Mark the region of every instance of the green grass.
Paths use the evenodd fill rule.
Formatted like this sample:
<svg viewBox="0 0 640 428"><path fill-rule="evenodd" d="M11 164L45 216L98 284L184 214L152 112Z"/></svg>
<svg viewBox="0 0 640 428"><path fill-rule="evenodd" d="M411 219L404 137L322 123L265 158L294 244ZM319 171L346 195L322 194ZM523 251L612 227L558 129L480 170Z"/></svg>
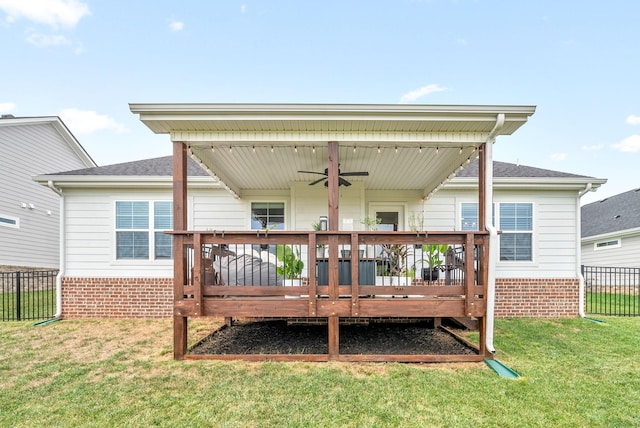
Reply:
<svg viewBox="0 0 640 428"><path fill-rule="evenodd" d="M23 291L19 294L21 299L20 306L20 314L22 320L38 320L50 318L55 314L56 305L54 288L49 290ZM16 293L13 292L9 293L0 293L0 320L16 320L17 314Z"/></svg>
<svg viewBox="0 0 640 428"><path fill-rule="evenodd" d="M416 365L389 363L309 363L189 361L172 361L172 328L169 320L104 320L62 321L37 327L25 322L0 323L0 426L22 427L45 426L110 426L317 427L442 427L621 427L640 426L640 318L605 318L605 325L579 319L499 319L496 324L496 357L521 375L519 380L501 378L483 364L432 364ZM212 326L203 321L193 323L191 343L206 334Z"/></svg>
<svg viewBox="0 0 640 428"><path fill-rule="evenodd" d="M586 312L590 314L598 314L622 316L636 316L640 315L640 296L629 294L602 293L586 292Z"/></svg>

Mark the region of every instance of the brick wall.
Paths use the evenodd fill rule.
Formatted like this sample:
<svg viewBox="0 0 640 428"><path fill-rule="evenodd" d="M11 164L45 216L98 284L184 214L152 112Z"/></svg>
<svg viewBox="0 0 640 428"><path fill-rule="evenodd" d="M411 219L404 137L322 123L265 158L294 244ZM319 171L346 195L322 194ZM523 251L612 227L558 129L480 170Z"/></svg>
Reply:
<svg viewBox="0 0 640 428"><path fill-rule="evenodd" d="M547 317L551 318L564 317L574 317L578 315L578 301L579 283L577 279L547 279L523 278L519 279L496 279L495 317Z"/></svg>
<svg viewBox="0 0 640 428"><path fill-rule="evenodd" d="M64 277L62 285L62 317L67 318L167 318L173 315L173 291L172 278L76 278Z"/></svg>
<svg viewBox="0 0 640 428"><path fill-rule="evenodd" d="M171 278L73 278L65 277L63 281L62 296L62 315L66 318L166 318L172 316L173 287ZM497 279L496 287L495 317L573 317L578 315L578 279L541 279L523 278L521 279Z"/></svg>

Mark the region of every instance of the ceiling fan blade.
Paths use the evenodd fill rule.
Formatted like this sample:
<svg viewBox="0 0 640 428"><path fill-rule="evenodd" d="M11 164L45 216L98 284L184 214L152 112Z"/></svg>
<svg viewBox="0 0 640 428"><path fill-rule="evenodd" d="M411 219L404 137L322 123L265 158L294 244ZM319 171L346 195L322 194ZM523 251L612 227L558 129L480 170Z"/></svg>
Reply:
<svg viewBox="0 0 640 428"><path fill-rule="evenodd" d="M347 172L341 173L338 175L343 176L369 176L369 172L363 171L359 171L361 172Z"/></svg>
<svg viewBox="0 0 640 428"><path fill-rule="evenodd" d="M346 187L351 186L351 183L344 179L339 177L339 185L344 185Z"/></svg>
<svg viewBox="0 0 640 428"><path fill-rule="evenodd" d="M309 185L314 185L318 183L323 182L321 181L328 179L325 177L322 178L309 183Z"/></svg>
<svg viewBox="0 0 640 428"><path fill-rule="evenodd" d="M326 175L326 173L311 171L296 171L299 173L307 173L311 174Z"/></svg>

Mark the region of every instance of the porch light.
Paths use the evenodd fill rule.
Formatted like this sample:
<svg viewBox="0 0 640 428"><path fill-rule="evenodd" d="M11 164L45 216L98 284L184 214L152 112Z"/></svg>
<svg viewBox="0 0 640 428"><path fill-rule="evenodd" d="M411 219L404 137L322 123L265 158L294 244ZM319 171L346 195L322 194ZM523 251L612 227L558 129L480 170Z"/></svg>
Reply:
<svg viewBox="0 0 640 428"><path fill-rule="evenodd" d="M231 154L232 150L232 146L229 146L229 151Z"/></svg>
<svg viewBox="0 0 640 428"><path fill-rule="evenodd" d="M395 153L399 152L398 151L398 146L396 146L395 149Z"/></svg>
<svg viewBox="0 0 640 428"><path fill-rule="evenodd" d="M381 153L381 149L379 145L377 149L378 153L379 155Z"/></svg>
<svg viewBox="0 0 640 428"><path fill-rule="evenodd" d="M436 156L439 152L439 148L437 145L436 150Z"/></svg>
<svg viewBox="0 0 640 428"><path fill-rule="evenodd" d="M274 150L274 148L272 145L271 147L271 151L273 154Z"/></svg>
<svg viewBox="0 0 640 428"><path fill-rule="evenodd" d="M357 152L356 151L356 146L354 145L353 149L353 153Z"/></svg>
<svg viewBox="0 0 640 428"><path fill-rule="evenodd" d="M252 150L254 154L256 151L255 146L256 145L252 146Z"/></svg>
<svg viewBox="0 0 640 428"><path fill-rule="evenodd" d="M297 146L294 146L294 150L296 154L298 151Z"/></svg>
<svg viewBox="0 0 640 428"><path fill-rule="evenodd" d="M327 230L328 228L328 217L326 216L320 216L319 220L320 226L320 230Z"/></svg>
<svg viewBox="0 0 640 428"><path fill-rule="evenodd" d="M420 155L422 152L422 148L420 145L419 150Z"/></svg>
<svg viewBox="0 0 640 428"><path fill-rule="evenodd" d="M461 147L460 146L459 153L459 154L463 154L462 153L463 148Z"/></svg>
<svg viewBox="0 0 640 428"><path fill-rule="evenodd" d="M315 146L312 146L312 152L315 153Z"/></svg>

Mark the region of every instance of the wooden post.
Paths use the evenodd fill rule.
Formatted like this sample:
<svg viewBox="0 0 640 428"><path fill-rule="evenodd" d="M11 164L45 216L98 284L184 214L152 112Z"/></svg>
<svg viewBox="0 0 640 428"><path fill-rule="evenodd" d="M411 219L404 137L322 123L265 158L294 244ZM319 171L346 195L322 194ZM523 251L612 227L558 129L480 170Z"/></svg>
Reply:
<svg viewBox="0 0 640 428"><path fill-rule="evenodd" d="M339 164L339 146L337 142L328 142L328 213L329 231L339 231Z"/></svg>
<svg viewBox="0 0 640 428"><path fill-rule="evenodd" d="M174 231L186 231L187 227L187 212L186 214L187 189L186 146L181 142L173 142L173 213ZM186 256L184 246L184 239L183 235L174 235L173 247L174 251L174 304L184 299L184 286L187 275ZM187 317L179 315L174 315L174 359L178 360L183 358L187 348Z"/></svg>
<svg viewBox="0 0 640 428"><path fill-rule="evenodd" d="M328 319L328 352L330 360L334 360L338 358L339 354L339 316L330 316Z"/></svg>

